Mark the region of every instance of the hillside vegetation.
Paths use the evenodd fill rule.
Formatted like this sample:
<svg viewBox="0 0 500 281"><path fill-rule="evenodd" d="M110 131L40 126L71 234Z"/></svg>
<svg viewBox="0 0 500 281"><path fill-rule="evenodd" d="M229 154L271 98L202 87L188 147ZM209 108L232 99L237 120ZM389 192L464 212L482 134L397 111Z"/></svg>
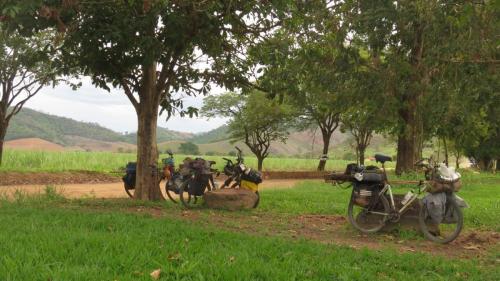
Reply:
<svg viewBox="0 0 500 281"><path fill-rule="evenodd" d="M13 118L7 134L7 148L24 149L32 150L37 147L42 150L51 143L62 146L69 150L99 151L130 152L134 151L137 135L133 133L123 134L103 127L98 124L82 122L67 118L52 115L25 108ZM246 155L253 155L243 142L230 143L227 126L224 125L213 130L197 134L175 131L164 128L158 126L157 137L160 152L164 152L167 148L177 153L181 143L192 142L198 145L201 155L226 155L234 150L235 144L244 150ZM312 130L297 132L292 131L286 143L274 142L271 147L271 155L280 156L308 158L317 158L321 155L322 143L320 132ZM336 159L354 158L353 149L350 145L351 140L349 135L336 131L332 136L330 157ZM367 157L376 152L382 152L390 155L394 154L394 144L381 136L375 136L367 152ZM42 141L50 142L43 146L38 145ZM38 139L36 142L30 141Z"/></svg>
<svg viewBox="0 0 500 281"><path fill-rule="evenodd" d="M70 136L80 137L99 141L112 142L123 142L135 145L137 136L136 133L123 134L101 126L99 124L77 121L69 118L61 117L40 112L31 109L25 108L13 118L8 129L6 139L7 141L11 140L27 138L38 138L66 146L72 146L80 144ZM159 127L157 133L158 141L163 142L173 140L186 140L193 137L193 134L174 131L165 128Z"/></svg>

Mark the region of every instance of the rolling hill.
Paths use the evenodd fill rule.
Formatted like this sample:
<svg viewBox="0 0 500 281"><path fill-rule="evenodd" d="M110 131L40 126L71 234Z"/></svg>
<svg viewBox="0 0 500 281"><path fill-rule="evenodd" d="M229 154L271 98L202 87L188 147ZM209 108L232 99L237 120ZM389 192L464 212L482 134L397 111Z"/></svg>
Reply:
<svg viewBox="0 0 500 281"><path fill-rule="evenodd" d="M135 133L122 134L103 127L98 124L82 122L68 118L56 116L36 111L25 107L22 111L13 118L8 129L6 139L7 141L26 138L37 138L41 139L65 146L79 146L81 142L81 138L91 139L97 141L112 143L119 142L135 145L137 136ZM157 135L159 143L172 140L186 140L192 138L195 134L173 131L162 127L158 127Z"/></svg>
<svg viewBox="0 0 500 281"><path fill-rule="evenodd" d="M68 118L51 115L25 108L13 118L7 133L7 148L36 150L43 149L60 151L65 150L100 151L133 152L136 148L136 133L123 134L103 127L98 124L81 122ZM251 154L248 148L241 141L233 144L229 141L227 126L222 126L210 131L196 134L170 130L158 126L157 138L159 151L163 152L167 149L172 149L176 154L181 143L190 141L198 145L201 154L227 154L231 151L235 151L234 146L236 145L243 149L245 154ZM303 157L311 157L316 158L321 155L322 141L319 131L309 131L291 132L286 143L273 143L270 150L271 155ZM331 158L342 158L348 153L352 154L353 150L350 145L349 135L336 130L331 141ZM383 137L376 135L373 140L367 156L376 151L388 153L394 153L393 143Z"/></svg>

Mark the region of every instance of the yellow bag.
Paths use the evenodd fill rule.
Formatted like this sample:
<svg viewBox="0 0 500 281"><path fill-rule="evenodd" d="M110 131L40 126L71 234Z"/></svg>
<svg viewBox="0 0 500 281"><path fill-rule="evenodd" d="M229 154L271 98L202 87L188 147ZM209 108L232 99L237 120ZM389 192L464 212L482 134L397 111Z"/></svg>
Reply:
<svg viewBox="0 0 500 281"><path fill-rule="evenodd" d="M250 190L255 192L258 191L258 184L245 180L241 180L241 182L240 187L246 189Z"/></svg>

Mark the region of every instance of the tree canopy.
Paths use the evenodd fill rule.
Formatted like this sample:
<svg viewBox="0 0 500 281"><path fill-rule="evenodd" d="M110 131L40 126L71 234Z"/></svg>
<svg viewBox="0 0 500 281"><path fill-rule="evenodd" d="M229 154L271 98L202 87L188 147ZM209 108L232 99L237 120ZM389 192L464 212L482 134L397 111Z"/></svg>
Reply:
<svg viewBox="0 0 500 281"><path fill-rule="evenodd" d="M243 141L258 159L258 169L262 170L264 159L269 155L271 143L276 141L285 142L289 134L289 130L293 125L293 114L290 108L286 105L278 103L276 100L271 100L266 97L265 93L257 91L252 91L243 96L242 95L231 92L216 96L209 96L204 99L204 105L201 112L205 116L209 118L218 116L231 118L228 122L228 131L232 142Z"/></svg>

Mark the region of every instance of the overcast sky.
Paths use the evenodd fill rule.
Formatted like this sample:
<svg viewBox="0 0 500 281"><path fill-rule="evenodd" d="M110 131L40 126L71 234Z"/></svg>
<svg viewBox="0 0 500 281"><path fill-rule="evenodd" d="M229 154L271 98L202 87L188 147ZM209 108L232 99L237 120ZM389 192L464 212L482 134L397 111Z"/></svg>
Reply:
<svg viewBox="0 0 500 281"><path fill-rule="evenodd" d="M88 78L82 80L83 85L78 90L74 91L69 87L65 85L60 85L55 88L47 87L30 100L26 105L26 107L54 115L66 117L81 121L97 123L107 128L121 132L133 132L137 131L137 120L135 110L126 97L120 89L112 90L111 93L94 87ZM158 125L173 130L187 132L203 132L211 130L223 125L226 121L225 119L210 119L209 121L204 118L191 118L187 117L183 118L176 116L167 121L163 115L159 117ZM185 105L201 107L203 103L203 97L184 97ZM213 93L217 94L222 92L223 90L219 88L214 88Z"/></svg>

